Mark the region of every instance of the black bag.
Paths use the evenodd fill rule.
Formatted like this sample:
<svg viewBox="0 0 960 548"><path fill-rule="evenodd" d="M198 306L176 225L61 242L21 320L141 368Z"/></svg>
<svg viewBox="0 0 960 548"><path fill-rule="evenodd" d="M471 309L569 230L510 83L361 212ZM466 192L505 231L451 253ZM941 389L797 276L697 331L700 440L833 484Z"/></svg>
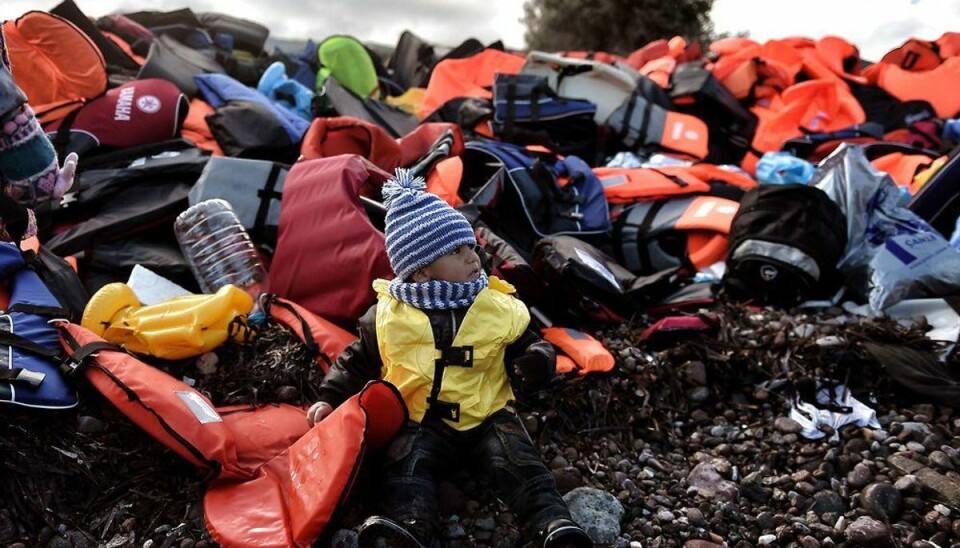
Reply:
<svg viewBox="0 0 960 548"><path fill-rule="evenodd" d="M597 126L594 120L596 105L588 101L560 97L550 88L546 77L527 74L497 74L493 91L494 113L492 128L495 134L506 142L523 145L534 144L543 146L559 154L580 156L591 165L597 164Z"/></svg>
<svg viewBox="0 0 960 548"><path fill-rule="evenodd" d="M31 251L24 252L24 259L37 274L59 303L64 310L69 312L68 320L75 323L79 322L91 295L77 274L66 260L56 255L45 247L41 246L38 253Z"/></svg>
<svg viewBox="0 0 960 548"><path fill-rule="evenodd" d="M534 270L544 280L549 298L544 300L543 306L552 316L571 315L575 318L614 323L620 322L636 313L643 305L664 297L679 287L676 269L669 269L650 276L638 277L620 265L612 258L590 244L571 236L554 236L540 239L536 244L532 265Z"/></svg>
<svg viewBox="0 0 960 548"><path fill-rule="evenodd" d="M754 299L774 305L788 307L809 299L826 297L836 290L841 280L836 265L842 257L847 244L846 219L840 207L818 188L795 184L762 186L747 193L731 226L727 260L727 271L723 281L724 291L735 299Z"/></svg>

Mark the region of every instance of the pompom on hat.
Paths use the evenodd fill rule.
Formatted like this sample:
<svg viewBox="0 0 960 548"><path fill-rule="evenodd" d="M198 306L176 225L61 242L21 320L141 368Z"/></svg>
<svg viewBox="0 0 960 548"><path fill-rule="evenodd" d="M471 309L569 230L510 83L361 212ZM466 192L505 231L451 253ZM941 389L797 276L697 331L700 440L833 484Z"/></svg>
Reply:
<svg viewBox="0 0 960 548"><path fill-rule="evenodd" d="M465 217L437 196L425 191L426 183L422 177L412 175L409 170L397 168L393 177L382 186L382 196L387 209L385 230L387 254L392 268L399 279L406 280L415 272L462 245L477 245L473 229Z"/></svg>

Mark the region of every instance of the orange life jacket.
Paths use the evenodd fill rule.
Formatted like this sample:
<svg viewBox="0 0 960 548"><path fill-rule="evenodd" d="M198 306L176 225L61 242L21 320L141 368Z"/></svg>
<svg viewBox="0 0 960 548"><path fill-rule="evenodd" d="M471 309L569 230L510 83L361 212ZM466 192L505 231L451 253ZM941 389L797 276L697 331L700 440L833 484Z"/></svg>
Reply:
<svg viewBox="0 0 960 548"><path fill-rule="evenodd" d="M883 65L877 70L876 79L879 86L901 101L918 100L925 100L933 106L939 118L951 118L960 113L960 94L956 93L956 83L960 81L960 57L951 57L933 69L921 72L910 71L895 65Z"/></svg>
<svg viewBox="0 0 960 548"><path fill-rule="evenodd" d="M119 348L111 345L82 326L70 323L61 325L61 343L69 362L81 367L87 380L127 417L159 442L196 466L208 469L212 475L227 478L252 478L260 464L258 456L271 458L306 432L304 410L284 405L279 411L266 411L255 420L240 414L237 407L227 408L232 418L226 419L203 394L168 374L141 361Z"/></svg>
<svg viewBox="0 0 960 548"><path fill-rule="evenodd" d="M225 155L213 135L206 121L206 116L214 114L214 109L207 103L201 99L197 98L193 98L190 103L190 107L181 129L181 135L195 143L198 148L211 152L213 156L223 156Z"/></svg>
<svg viewBox="0 0 960 548"><path fill-rule="evenodd" d="M434 68L418 113L419 119L424 119L449 100L460 97L491 98L494 78L496 73L514 74L520 72L525 62L524 57L491 49L486 49L478 54L466 58L441 60Z"/></svg>
<svg viewBox="0 0 960 548"><path fill-rule="evenodd" d="M625 61L627 65L637 70L641 69L646 63L655 59L669 55L670 49L667 40L661 39L649 43L631 53Z"/></svg>
<svg viewBox="0 0 960 548"><path fill-rule="evenodd" d="M14 80L27 96L41 124L62 118L79 107L86 101L103 94L107 88L107 75L105 59L93 40L72 23L56 15L39 11L31 11L14 20L8 20L2 25Z"/></svg>
<svg viewBox="0 0 960 548"><path fill-rule="evenodd" d="M325 531L351 491L367 451L384 447L407 420L406 409L396 388L381 381L373 381L344 403L285 450L258 468L255 477L245 480L216 479L208 488L203 503L206 525L215 541L225 547L251 546L277 548L312 546Z"/></svg>
<svg viewBox="0 0 960 548"><path fill-rule="evenodd" d="M753 142L753 148L760 153L779 150L786 140L808 133L815 133L837 131L864 122L866 118L864 111L845 83L839 80L811 80L792 86L783 92L777 101L773 103L774 108L765 109L757 106L752 109L758 116L760 121ZM759 157L751 151L745 157L741 165L746 171L754 173Z"/></svg>
<svg viewBox="0 0 960 548"><path fill-rule="evenodd" d="M908 71L915 71L919 72L932 70L941 64L942 59L939 53L939 47L936 43L914 38L910 38L899 47L890 51L881 58L880 63L894 65Z"/></svg>
<svg viewBox="0 0 960 548"><path fill-rule="evenodd" d="M599 178L603 186L608 202L612 204L628 204L640 201L650 201L674 196L710 192L709 184L692 174L688 168L680 166L665 166L657 168L596 168L592 170Z"/></svg>
<svg viewBox="0 0 960 548"><path fill-rule="evenodd" d="M559 327L550 327L542 330L543 338L555 346L572 359L577 367L579 376L592 372L608 372L612 370L615 364L615 360L612 354L597 340L588 334L574 329Z"/></svg>
<svg viewBox="0 0 960 548"><path fill-rule="evenodd" d="M956 32L945 32L941 37L936 40L941 58L946 59L960 55L960 33Z"/></svg>
<svg viewBox="0 0 960 548"><path fill-rule="evenodd" d="M934 160L929 156L921 154L906 154L899 151L872 159L871 164L877 169L890 175L897 185L909 189L911 196L919 190L919 186L914 184L914 177L922 170L930 166Z"/></svg>
<svg viewBox="0 0 960 548"><path fill-rule="evenodd" d="M618 55L600 51L566 51L557 53L561 56L578 59L593 60L609 64L613 64L625 61L625 59Z"/></svg>

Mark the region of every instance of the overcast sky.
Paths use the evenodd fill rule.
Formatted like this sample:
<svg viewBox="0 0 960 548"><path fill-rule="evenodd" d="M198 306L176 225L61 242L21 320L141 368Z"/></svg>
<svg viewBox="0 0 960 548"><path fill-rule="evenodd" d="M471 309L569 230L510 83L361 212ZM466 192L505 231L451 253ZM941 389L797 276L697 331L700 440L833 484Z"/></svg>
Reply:
<svg viewBox="0 0 960 548"><path fill-rule="evenodd" d="M220 11L258 21L266 25L275 37L320 39L333 33L351 34L363 40L393 45L402 30L408 29L434 44L454 46L470 35L486 43L501 38L508 47L523 49L522 0L328 0L74 0L88 16L98 16L116 12L147 10L169 10L186 6L196 11ZM715 0L712 16L717 30L730 32L749 31L752 37L759 40L796 35L816 37L831 34L843 36L857 44L864 58L875 60L908 37L934 39L947 30L960 32L960 0ZM0 19L11 19L31 9L47 10L56 5L59 0L0 0Z"/></svg>

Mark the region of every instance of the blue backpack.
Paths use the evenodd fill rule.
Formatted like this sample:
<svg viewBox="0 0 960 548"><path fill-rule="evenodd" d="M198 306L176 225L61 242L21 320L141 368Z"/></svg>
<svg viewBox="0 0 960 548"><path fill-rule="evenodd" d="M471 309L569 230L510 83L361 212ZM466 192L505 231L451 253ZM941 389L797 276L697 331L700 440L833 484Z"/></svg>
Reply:
<svg viewBox="0 0 960 548"><path fill-rule="evenodd" d="M529 255L538 239L547 236L567 235L585 237L605 235L611 227L607 202L600 180L583 160L575 156L558 157L552 154L537 153L512 144L488 140L468 142L463 156L465 185L469 193L476 182L469 179L494 170L493 176L482 183L469 201L481 210L481 215L495 230Z"/></svg>

